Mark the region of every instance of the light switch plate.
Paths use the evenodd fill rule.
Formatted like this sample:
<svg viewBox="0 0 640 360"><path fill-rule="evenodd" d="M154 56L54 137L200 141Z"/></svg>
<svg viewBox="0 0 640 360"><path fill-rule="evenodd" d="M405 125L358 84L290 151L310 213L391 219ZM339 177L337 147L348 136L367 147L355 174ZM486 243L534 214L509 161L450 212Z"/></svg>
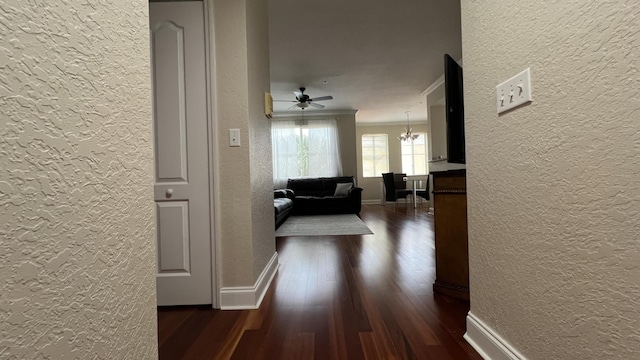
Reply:
<svg viewBox="0 0 640 360"><path fill-rule="evenodd" d="M265 116L269 119L271 119L273 115L273 99L270 93L265 92Z"/></svg>
<svg viewBox="0 0 640 360"><path fill-rule="evenodd" d="M229 146L232 147L239 147L240 145L240 129L229 129Z"/></svg>
<svg viewBox="0 0 640 360"><path fill-rule="evenodd" d="M532 102L530 72L530 68L527 69L506 81L498 85L496 89L497 113L499 114L523 104Z"/></svg>

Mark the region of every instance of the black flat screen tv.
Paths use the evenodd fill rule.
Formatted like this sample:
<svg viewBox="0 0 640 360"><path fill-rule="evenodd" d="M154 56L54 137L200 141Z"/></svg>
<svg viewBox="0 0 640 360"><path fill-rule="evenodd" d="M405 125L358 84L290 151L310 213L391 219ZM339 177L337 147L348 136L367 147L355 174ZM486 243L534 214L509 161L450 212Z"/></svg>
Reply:
<svg viewBox="0 0 640 360"><path fill-rule="evenodd" d="M447 147L447 162L465 164L465 144L464 121L463 86L463 80L462 69L454 59L447 54L444 55L445 65L445 95L446 117Z"/></svg>

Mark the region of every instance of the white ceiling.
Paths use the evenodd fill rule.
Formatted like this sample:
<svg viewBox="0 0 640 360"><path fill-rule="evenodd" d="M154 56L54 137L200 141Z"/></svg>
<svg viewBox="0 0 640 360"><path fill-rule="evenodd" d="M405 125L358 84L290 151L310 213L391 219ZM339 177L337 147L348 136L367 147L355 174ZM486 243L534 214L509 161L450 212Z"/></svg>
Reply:
<svg viewBox="0 0 640 360"><path fill-rule="evenodd" d="M360 124L375 123L406 122L407 110L412 123L426 121L425 97L421 94L444 73L444 53L450 54L454 59L461 59L460 1L435 0L269 0L269 25L271 88L273 100L295 100L294 91L303 85L311 98L332 95L334 99L318 103L326 106L323 111L358 110L355 121ZM285 113L294 102L275 102L274 114Z"/></svg>

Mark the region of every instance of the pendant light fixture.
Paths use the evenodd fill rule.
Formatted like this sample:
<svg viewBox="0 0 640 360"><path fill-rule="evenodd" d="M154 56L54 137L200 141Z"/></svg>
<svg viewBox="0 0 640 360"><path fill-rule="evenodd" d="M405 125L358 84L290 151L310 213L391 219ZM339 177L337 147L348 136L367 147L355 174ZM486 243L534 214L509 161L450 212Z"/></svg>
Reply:
<svg viewBox="0 0 640 360"><path fill-rule="evenodd" d="M409 123L409 111L406 112L407 118L407 126L405 129L405 133L401 134L398 138L399 140L404 141L413 141L419 137L419 135L417 134L412 134L412 130Z"/></svg>

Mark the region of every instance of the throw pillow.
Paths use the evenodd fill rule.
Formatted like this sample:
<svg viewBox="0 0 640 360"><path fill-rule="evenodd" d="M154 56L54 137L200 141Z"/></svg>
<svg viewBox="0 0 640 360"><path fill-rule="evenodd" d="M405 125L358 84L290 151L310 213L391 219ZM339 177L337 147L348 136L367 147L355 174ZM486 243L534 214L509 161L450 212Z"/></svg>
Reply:
<svg viewBox="0 0 640 360"><path fill-rule="evenodd" d="M350 183L337 183L336 185L336 189L334 195L335 196L348 196L349 191L352 187L352 184Z"/></svg>

